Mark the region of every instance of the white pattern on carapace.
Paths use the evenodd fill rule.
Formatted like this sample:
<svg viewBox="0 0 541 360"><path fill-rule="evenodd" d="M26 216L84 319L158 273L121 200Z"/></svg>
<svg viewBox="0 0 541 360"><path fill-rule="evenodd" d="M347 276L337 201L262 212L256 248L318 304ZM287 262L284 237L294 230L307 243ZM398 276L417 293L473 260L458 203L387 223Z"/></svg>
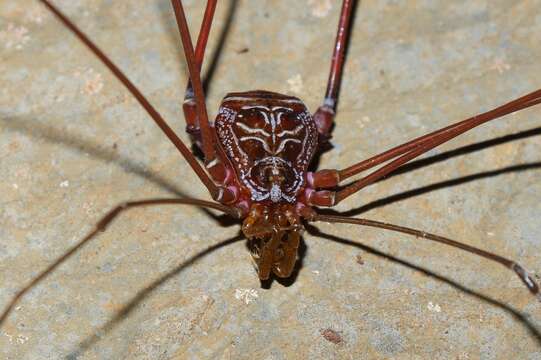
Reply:
<svg viewBox="0 0 541 360"><path fill-rule="evenodd" d="M229 96L223 99L223 101L240 101L240 102L245 101L254 102L252 101L259 99L257 98L251 97L233 96ZM280 102L287 103L304 105L304 104L301 100L297 99L280 99ZM260 99L264 100L266 99L262 98Z"/></svg>
<svg viewBox="0 0 541 360"><path fill-rule="evenodd" d="M271 136L268 132L263 129L259 128L253 128L241 122L236 122L235 124L243 130L248 133L252 134L259 133L265 136ZM239 117L241 117L240 114Z"/></svg>
<svg viewBox="0 0 541 360"><path fill-rule="evenodd" d="M278 149L276 149L275 154L279 154L285 147L285 146L289 140L291 142L301 143L301 141L297 139L293 138L286 138L280 143Z"/></svg>
<svg viewBox="0 0 541 360"><path fill-rule="evenodd" d="M281 137L285 135L295 135L299 133L299 131L303 129L303 127L304 126L300 125L295 128L296 129L290 130L284 130L276 135L279 137Z"/></svg>
<svg viewBox="0 0 541 360"><path fill-rule="evenodd" d="M293 104L303 104L299 99L282 98L278 100L280 104L292 104L294 108L286 106L270 106L254 104L254 97L233 96L225 98L215 123L217 134L223 149L229 159L235 159L234 165L237 171L238 178L250 192L252 201L269 200L276 203L283 200L291 203L295 201L298 191L304 185L306 169L316 148L317 132L312 118L306 109L299 111L298 106ZM273 177L283 175L284 180L277 183L267 175L269 170ZM250 102L250 104L230 105L237 110L233 110L228 106L230 102ZM283 153L289 143L297 144L298 148L290 148L289 152ZM285 114L289 114L288 121L283 125ZM250 147L241 144L252 141ZM294 127L285 130L282 126ZM258 144L259 148L252 148Z"/></svg>

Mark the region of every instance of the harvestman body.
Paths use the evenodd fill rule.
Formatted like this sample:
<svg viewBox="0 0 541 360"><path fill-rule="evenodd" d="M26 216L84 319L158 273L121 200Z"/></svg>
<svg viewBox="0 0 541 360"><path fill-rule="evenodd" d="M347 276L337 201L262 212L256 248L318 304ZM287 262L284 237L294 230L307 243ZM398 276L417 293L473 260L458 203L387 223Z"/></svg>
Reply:
<svg viewBox="0 0 541 360"><path fill-rule="evenodd" d="M237 205L249 210L249 215L243 225L243 232L250 240L250 249L261 279L267 279L271 271L281 277L289 277L295 265L302 226L300 219L300 211L307 206L306 199L314 190L307 186L307 168L317 148L318 133L315 122L303 103L298 98L265 91L250 91L252 92L228 94L224 99L215 122L216 131L220 146L227 158L234 167L236 179L232 188L238 195Z"/></svg>
<svg viewBox="0 0 541 360"><path fill-rule="evenodd" d="M541 103L541 89L487 112L451 125L405 143L341 170L327 169L312 173L307 170L313 156L329 138L334 119L350 21L355 0L344 0L342 7L327 89L323 105L312 116L299 98L260 90L227 94L223 101L214 125L208 119L203 90L199 74L217 0L208 1L195 52L192 44L181 0L172 0L190 75L183 107L187 124L187 132L204 153L205 167L201 166L188 148L142 94L103 52L49 1L40 0L73 32L89 47L130 91L180 152L209 191L215 202L192 199L170 199L130 202L116 208L104 217L97 228L103 230L119 212L129 207L169 203L194 205L216 209L242 221L242 230L248 239L250 248L260 279L267 279L273 274L279 277L290 277L295 265L300 238L304 229L303 222L323 221L376 227L405 233L452 246L497 262L514 271L532 293L541 299L538 286L530 275L517 263L492 253L443 237L404 227L371 220L318 214L318 207L331 207L415 158L473 128L508 114ZM341 181L378 165L382 167L339 189Z"/></svg>

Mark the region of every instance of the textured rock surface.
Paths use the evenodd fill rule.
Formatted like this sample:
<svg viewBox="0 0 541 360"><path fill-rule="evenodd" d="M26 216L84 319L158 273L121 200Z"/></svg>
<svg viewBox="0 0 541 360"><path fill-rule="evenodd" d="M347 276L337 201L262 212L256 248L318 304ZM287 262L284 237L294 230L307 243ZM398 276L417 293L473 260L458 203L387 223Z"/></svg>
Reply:
<svg viewBox="0 0 541 360"><path fill-rule="evenodd" d="M229 244L192 261L203 250L237 236L238 225L225 226L196 208L167 206L129 211L53 270L18 302L0 328L0 357L7 359L69 358L94 359L228 359L357 358L541 359L541 307L513 274L500 266L447 247L403 235L345 225L317 225L325 235L305 235L306 250L299 275L289 287L275 281L269 289L261 289L242 240ZM0 306L3 311L16 293L85 237L105 212L124 200L187 194L208 199L204 189L169 142L110 73L35 0L0 1ZM541 86L541 1L366 1L358 5L334 137L335 149L321 157L323 167L341 167L429 131L500 104ZM356 215L396 223L446 235L520 261L534 272L541 273L540 138L539 134L458 156L381 182L340 204L339 210L360 208ZM338 1L322 0L280 1L238 1L206 101L214 115L221 98L229 91L261 88L301 96L314 111L323 97L339 9ZM187 77L169 1L56 0L58 5L102 47L143 91L185 139L180 103ZM494 122L459 138L430 155L541 126L540 106ZM215 50L231 1L220 3L210 45ZM199 27L204 1L185 1L193 32ZM534 164L527 170L518 171L523 164Z"/></svg>

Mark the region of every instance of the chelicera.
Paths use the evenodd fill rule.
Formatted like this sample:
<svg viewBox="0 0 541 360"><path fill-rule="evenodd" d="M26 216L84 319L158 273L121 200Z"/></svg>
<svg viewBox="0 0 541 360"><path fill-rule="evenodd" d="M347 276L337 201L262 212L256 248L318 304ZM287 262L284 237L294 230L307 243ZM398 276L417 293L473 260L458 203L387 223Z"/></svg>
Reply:
<svg viewBox="0 0 541 360"><path fill-rule="evenodd" d="M540 299L539 286L523 267L516 262L486 251L440 236L409 228L371 220L319 214L319 208L334 206L346 198L394 171L413 159L475 127L503 116L541 103L541 89L528 94L499 107L417 138L343 169L326 169L313 172L307 171L315 154L322 149L331 137L350 23L355 0L343 0L327 89L323 105L312 115L301 100L295 97L262 90L230 93L223 99L217 118L211 123L208 118L200 75L200 71L217 1L209 0L195 49L192 44L181 0L172 0L190 76L183 107L189 135L192 141L201 151L204 157L204 166L199 162L189 149L142 94L103 52L48 0L41 0L54 14L91 49L127 88L176 147L208 190L213 201L190 199L171 199L129 202L114 209L97 225L102 231L112 219L125 208L167 203L194 205L218 210L242 222L242 231L247 238L259 278L264 281L274 275L281 278L290 277L298 257L297 252L305 223L318 221L353 224L387 229L446 244L497 262L514 271L530 291ZM342 185L344 180L377 166L381 167L346 185Z"/></svg>

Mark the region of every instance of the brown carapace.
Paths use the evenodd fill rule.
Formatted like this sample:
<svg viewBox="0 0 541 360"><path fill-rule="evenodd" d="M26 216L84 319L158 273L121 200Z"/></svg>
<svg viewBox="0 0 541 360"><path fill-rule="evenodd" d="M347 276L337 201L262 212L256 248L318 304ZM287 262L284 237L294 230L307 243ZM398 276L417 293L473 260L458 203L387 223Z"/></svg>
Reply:
<svg viewBox="0 0 541 360"><path fill-rule="evenodd" d="M252 257L262 280L269 278L271 271L279 277L289 277L294 269L302 228L299 210L307 206L305 192L310 188L306 187L308 166L317 148L318 133L312 117L301 100L293 97L265 91L252 91L243 93L230 93L224 99L214 124L219 146L217 150L225 155L228 169L234 169L234 176L225 181L237 196L236 205L248 212L241 229L249 241Z"/></svg>
<svg viewBox="0 0 541 360"><path fill-rule="evenodd" d="M404 233L452 246L497 262L514 271L532 293L540 298L538 285L522 266L515 262L494 254L447 238L408 228L372 220L318 214L318 207L332 207L347 197L382 178L413 159L475 127L513 112L541 103L541 89L487 112L451 125L415 139L340 170L331 169L309 172L308 168L314 155L328 139L333 125L350 24L355 0L343 0L326 94L322 106L312 115L299 98L260 90L231 93L224 98L215 122L211 123L208 119L200 73L217 0L208 0L195 51L192 44L181 0L172 0L190 76L183 107L189 135L205 156L203 167L189 149L142 94L103 52L49 1L41 0L49 9L97 55L134 96L180 152L209 191L215 202L192 199L165 199L138 201L124 204L111 211L97 226L102 230L120 212L129 207L159 204L187 204L216 209L242 221L242 230L248 242L260 279L265 280L273 274L279 277L290 277L295 266L300 239L306 222L322 221L375 227ZM343 180L379 165L378 169L345 186L339 187Z"/></svg>

